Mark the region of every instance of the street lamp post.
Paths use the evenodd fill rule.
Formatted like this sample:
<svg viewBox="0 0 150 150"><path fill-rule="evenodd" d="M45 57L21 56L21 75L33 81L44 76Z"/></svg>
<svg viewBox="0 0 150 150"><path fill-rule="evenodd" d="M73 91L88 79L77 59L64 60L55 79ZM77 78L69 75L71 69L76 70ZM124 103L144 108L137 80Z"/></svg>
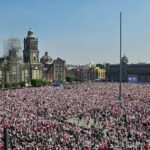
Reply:
<svg viewBox="0 0 150 150"><path fill-rule="evenodd" d="M4 150L8 150L8 136L7 127L4 127Z"/></svg>

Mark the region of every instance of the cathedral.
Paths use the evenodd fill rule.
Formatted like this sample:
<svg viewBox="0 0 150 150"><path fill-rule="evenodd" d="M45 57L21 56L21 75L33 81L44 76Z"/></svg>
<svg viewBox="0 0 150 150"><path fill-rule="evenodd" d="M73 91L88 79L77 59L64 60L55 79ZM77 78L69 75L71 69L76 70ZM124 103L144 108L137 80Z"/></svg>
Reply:
<svg viewBox="0 0 150 150"><path fill-rule="evenodd" d="M17 53L17 49L16 49L12 45L12 47L8 49L8 54L3 57L0 58L0 84L3 85L7 83L12 84L22 82L26 82L24 83L30 84L32 79L40 79L48 81L55 81L53 80L65 81L65 61L59 58L58 58L54 60L50 57L48 56L48 52L45 52L45 54L40 60L39 57L38 40L35 36L34 38L34 33L33 33L30 28L27 34L27 35L24 39L24 43L23 56L19 56Z"/></svg>

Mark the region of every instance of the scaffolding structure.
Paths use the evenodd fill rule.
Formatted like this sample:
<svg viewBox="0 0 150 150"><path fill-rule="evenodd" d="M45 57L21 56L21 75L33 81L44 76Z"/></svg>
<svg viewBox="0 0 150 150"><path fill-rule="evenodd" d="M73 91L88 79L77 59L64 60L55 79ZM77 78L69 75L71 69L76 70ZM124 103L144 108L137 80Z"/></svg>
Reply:
<svg viewBox="0 0 150 150"><path fill-rule="evenodd" d="M15 37L11 37L5 40L4 41L3 46L4 44L4 49L3 47L4 53L3 53L5 58L6 57L10 54L9 53L13 51L15 54L16 52L17 57L21 57L22 53L21 52L21 40L19 38Z"/></svg>
<svg viewBox="0 0 150 150"><path fill-rule="evenodd" d="M21 66L22 60L21 41L20 39L15 37L11 37L11 38L5 40L4 43L4 59L5 63L4 61L5 69L5 81L11 84L13 83L17 83L17 82L21 81Z"/></svg>

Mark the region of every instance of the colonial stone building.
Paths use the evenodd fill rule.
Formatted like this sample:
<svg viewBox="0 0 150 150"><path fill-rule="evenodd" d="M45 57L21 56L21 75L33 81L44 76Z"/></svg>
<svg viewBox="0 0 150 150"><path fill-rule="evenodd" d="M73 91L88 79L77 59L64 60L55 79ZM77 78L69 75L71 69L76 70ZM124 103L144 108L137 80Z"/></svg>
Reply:
<svg viewBox="0 0 150 150"><path fill-rule="evenodd" d="M92 80L101 81L105 81L105 67L101 64L97 64L91 65L91 63L88 71L88 79Z"/></svg>
<svg viewBox="0 0 150 150"><path fill-rule="evenodd" d="M88 80L89 78L88 74L89 72L89 66L87 65L68 65L66 71L68 73L66 73L68 77L70 76L74 76L75 77L79 80Z"/></svg>
<svg viewBox="0 0 150 150"><path fill-rule="evenodd" d="M27 32L27 36L24 39L24 43L23 56L18 55L18 50L13 44L8 50L8 54L0 59L0 84L4 84L7 83L11 84L20 82L22 81L26 83L31 84L30 83L32 79L36 79L55 80L59 80L64 81L65 79L65 61L59 58L53 61L52 60L52 59L48 57L48 53L45 53L45 56L40 59L39 58L38 40L35 36L34 38L34 34L31 30L31 29Z"/></svg>
<svg viewBox="0 0 150 150"><path fill-rule="evenodd" d="M60 58L55 59L53 60L48 54L48 52L45 52L45 54L41 59L40 61L43 65L43 75L44 79L52 81L65 81L66 79L66 70L65 61Z"/></svg>
<svg viewBox="0 0 150 150"><path fill-rule="evenodd" d="M122 59L122 82L150 82L150 63L142 63L132 64L128 64L128 60L126 56L123 56ZM120 64L106 64L106 77L107 81L112 81L119 82L120 80L119 73L120 75Z"/></svg>

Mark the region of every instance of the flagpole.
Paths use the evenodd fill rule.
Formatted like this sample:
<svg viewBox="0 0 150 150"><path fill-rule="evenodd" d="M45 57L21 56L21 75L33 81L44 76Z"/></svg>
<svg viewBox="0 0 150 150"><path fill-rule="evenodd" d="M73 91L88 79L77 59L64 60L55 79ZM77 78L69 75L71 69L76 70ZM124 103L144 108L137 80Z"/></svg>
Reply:
<svg viewBox="0 0 150 150"><path fill-rule="evenodd" d="M122 89L122 59L121 61L122 53L122 14L120 11L120 73L119 78L120 76L119 89L119 100L121 100L121 97L122 93L121 95Z"/></svg>

